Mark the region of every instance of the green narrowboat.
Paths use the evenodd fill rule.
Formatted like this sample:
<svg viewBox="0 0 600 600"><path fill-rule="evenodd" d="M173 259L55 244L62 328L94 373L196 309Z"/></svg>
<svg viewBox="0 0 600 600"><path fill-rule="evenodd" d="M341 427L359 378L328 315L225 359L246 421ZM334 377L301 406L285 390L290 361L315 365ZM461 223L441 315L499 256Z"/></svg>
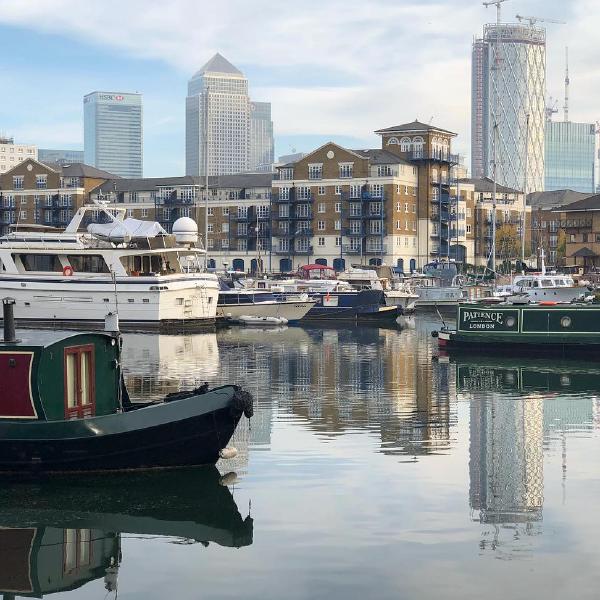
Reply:
<svg viewBox="0 0 600 600"><path fill-rule="evenodd" d="M589 304L565 304L548 302L536 304L522 304L490 305L471 303L462 305L457 308L457 325L455 330L444 326L437 334L440 349L445 351L462 350L483 353L497 353L556 354L567 357L574 354L588 354L600 352L600 306Z"/></svg>
<svg viewBox="0 0 600 600"><path fill-rule="evenodd" d="M50 331L26 331L20 340L15 337L11 303L4 301L4 340L0 345L0 472L21 475L55 472L107 471L177 467L214 464L224 452L242 415L252 416L252 397L237 386L227 385L210 390L206 384L195 390L172 395L159 402L130 402L121 373L121 338L118 333L83 333L72 335Z"/></svg>

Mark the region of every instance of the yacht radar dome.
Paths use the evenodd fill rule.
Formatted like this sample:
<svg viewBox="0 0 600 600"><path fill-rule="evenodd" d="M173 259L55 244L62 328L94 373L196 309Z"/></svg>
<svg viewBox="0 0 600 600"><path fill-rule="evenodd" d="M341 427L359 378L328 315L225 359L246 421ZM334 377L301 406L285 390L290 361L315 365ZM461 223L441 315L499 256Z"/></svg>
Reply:
<svg viewBox="0 0 600 600"><path fill-rule="evenodd" d="M195 244L198 240L198 228L195 221L188 217L180 217L173 223L172 232L175 237L176 242L179 244Z"/></svg>

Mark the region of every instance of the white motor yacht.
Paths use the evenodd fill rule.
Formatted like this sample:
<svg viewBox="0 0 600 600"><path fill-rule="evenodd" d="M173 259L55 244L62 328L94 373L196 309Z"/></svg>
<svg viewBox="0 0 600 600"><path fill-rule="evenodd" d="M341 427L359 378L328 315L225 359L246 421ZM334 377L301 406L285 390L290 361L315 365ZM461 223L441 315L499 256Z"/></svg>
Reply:
<svg viewBox="0 0 600 600"><path fill-rule="evenodd" d="M107 312L117 313L124 328L155 328L203 325L215 322L219 288L217 276L200 271L196 266L204 260L204 250L197 247L198 236L195 222L186 217L175 222L172 234L168 234L159 224L126 218L126 209L111 207L98 203L80 207L65 230L23 224L15 226L9 234L0 238L0 295L15 298L15 316L20 323L41 326L89 327L104 323ZM106 222L83 225L90 220L99 217Z"/></svg>

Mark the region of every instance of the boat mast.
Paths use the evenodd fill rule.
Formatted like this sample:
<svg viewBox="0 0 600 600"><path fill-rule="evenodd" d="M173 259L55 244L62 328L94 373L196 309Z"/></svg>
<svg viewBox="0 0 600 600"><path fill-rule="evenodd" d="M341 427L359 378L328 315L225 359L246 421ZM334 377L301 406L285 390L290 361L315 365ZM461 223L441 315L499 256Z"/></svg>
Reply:
<svg viewBox="0 0 600 600"><path fill-rule="evenodd" d="M501 4L507 0L493 0L482 3L487 8L492 5L496 5L496 30L493 39L493 62L492 71L496 71L495 77L492 77L493 87L492 120L493 124L492 147L492 177L493 181L492 196L492 237L491 260L492 269L495 277L496 267L496 212L497 190L497 155L496 140L498 123L497 122L498 84L498 76L497 71L499 70L498 49L498 38L500 34L501 12Z"/></svg>
<svg viewBox="0 0 600 600"><path fill-rule="evenodd" d="M522 268L524 267L525 259L525 236L526 214L526 209L528 182L528 154L529 134L530 114L527 112L526 117L525 152L524 157L524 173L523 196L523 203L521 211L521 258Z"/></svg>
<svg viewBox="0 0 600 600"><path fill-rule="evenodd" d="M208 197L209 195L209 127L210 123L209 114L209 110L210 106L209 101L209 96L210 88L207 84L205 95L205 133L204 137L205 149L205 218L205 233L204 238L205 242L204 267L206 269L208 265L208 227L209 205Z"/></svg>

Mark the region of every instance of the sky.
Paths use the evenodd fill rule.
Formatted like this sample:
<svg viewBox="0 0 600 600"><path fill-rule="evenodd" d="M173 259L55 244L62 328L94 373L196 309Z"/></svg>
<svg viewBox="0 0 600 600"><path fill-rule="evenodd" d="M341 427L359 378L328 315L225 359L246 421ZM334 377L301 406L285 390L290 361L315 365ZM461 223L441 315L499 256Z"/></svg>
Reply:
<svg viewBox="0 0 600 600"><path fill-rule="evenodd" d="M473 37L480 34L484 23L495 20L495 7L486 8L478 0L304 0L300 2L264 0L167 0L0 0L0 132L13 136L17 142L37 144L39 148L83 148L83 96L91 91L142 92L144 108L144 176L184 175L185 96L188 78L218 50L248 77L251 99L271 102L277 155L311 150L330 140L354 148L379 147L374 130L418 119L457 132L454 149L468 158L470 142L470 53ZM570 93L570 119L593 123L600 119L600 63L596 46L600 16L599 0L506 0L502 5L503 21L514 21L517 14L557 19L567 24L547 23L547 93L557 99L562 108L565 46L569 45Z"/></svg>

